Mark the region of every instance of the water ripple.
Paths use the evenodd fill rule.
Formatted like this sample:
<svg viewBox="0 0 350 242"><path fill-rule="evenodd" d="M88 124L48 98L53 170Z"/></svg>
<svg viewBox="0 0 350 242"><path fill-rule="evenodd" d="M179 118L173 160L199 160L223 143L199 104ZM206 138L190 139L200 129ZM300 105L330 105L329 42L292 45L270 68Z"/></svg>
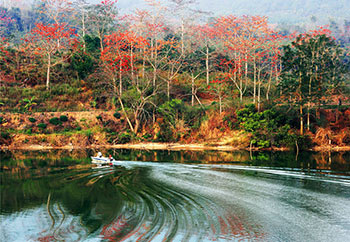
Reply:
<svg viewBox="0 0 350 242"><path fill-rule="evenodd" d="M301 240L317 241L331 239L335 241L348 240L350 232L350 222L347 216L350 212L348 181L332 176L326 178L294 171L220 165L193 165L128 162L127 164L114 168L88 169L75 170L52 174L42 178L35 177L29 184L23 183L18 190L28 187L29 194L19 194L32 199L37 199L39 203L26 205L18 212L0 215L2 228L9 228L1 232L5 241L219 241L245 240L250 241L272 241ZM12 201L20 201L16 196Z"/></svg>

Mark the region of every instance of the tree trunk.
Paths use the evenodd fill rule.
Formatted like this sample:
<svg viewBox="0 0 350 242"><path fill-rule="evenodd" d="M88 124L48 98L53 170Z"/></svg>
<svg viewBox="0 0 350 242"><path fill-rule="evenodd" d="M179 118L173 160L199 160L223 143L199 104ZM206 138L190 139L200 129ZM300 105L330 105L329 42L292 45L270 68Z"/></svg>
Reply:
<svg viewBox="0 0 350 242"><path fill-rule="evenodd" d="M206 48L206 77L207 85L209 85L209 47L207 43Z"/></svg>
<svg viewBox="0 0 350 242"><path fill-rule="evenodd" d="M310 128L310 115L311 101L310 103L311 95L312 80L310 77L309 86L309 97L307 111L307 129L309 132Z"/></svg>
<svg viewBox="0 0 350 242"><path fill-rule="evenodd" d="M299 100L300 104L299 102L300 116L300 135L303 135L304 133L304 128L303 117L303 113L302 96L302 89L301 84L302 86L301 72L299 72Z"/></svg>
<svg viewBox="0 0 350 242"><path fill-rule="evenodd" d="M266 100L269 100L269 91L270 93L272 79L273 67L271 66L269 79L268 84L267 90L266 93Z"/></svg>
<svg viewBox="0 0 350 242"><path fill-rule="evenodd" d="M304 134L303 129L304 131L303 116L303 105L301 104L299 105L300 113L300 135L303 135Z"/></svg>
<svg viewBox="0 0 350 242"><path fill-rule="evenodd" d="M122 60L120 60L119 76L119 95L122 96Z"/></svg>
<svg viewBox="0 0 350 242"><path fill-rule="evenodd" d="M240 102L244 101L243 100L243 81L241 75L242 71L241 62L241 58L239 54L239 60L240 66L239 64L239 68L238 72L239 70L240 84L240 91L241 89L240 94Z"/></svg>
<svg viewBox="0 0 350 242"><path fill-rule="evenodd" d="M193 108L194 105L194 93L195 95L194 90L194 78L192 75L192 79L191 92L192 92L191 99L191 104Z"/></svg>
<svg viewBox="0 0 350 242"><path fill-rule="evenodd" d="M121 106L122 110L123 113L127 121L127 123L128 123L131 130L131 131L135 133L134 130L134 128L129 118L130 117L128 117L126 112L122 101L120 96L118 96L118 100Z"/></svg>
<svg viewBox="0 0 350 242"><path fill-rule="evenodd" d="M101 51L102 53L104 49L103 44L103 39L101 33L99 32L100 46Z"/></svg>
<svg viewBox="0 0 350 242"><path fill-rule="evenodd" d="M86 51L86 47L85 36L86 35L85 30L86 32L85 27L85 13L83 9L82 24L82 29L83 45L83 50Z"/></svg>
<svg viewBox="0 0 350 242"><path fill-rule="evenodd" d="M48 57L47 72L46 85L46 89L49 90L50 86L50 76L51 60L51 55L49 52Z"/></svg>
<svg viewBox="0 0 350 242"><path fill-rule="evenodd" d="M184 21L182 18L181 22L182 20L181 25L181 54L184 55Z"/></svg>
<svg viewBox="0 0 350 242"><path fill-rule="evenodd" d="M146 51L144 46L143 51L143 55L142 70L142 77L144 80L145 76L145 55Z"/></svg>
<svg viewBox="0 0 350 242"><path fill-rule="evenodd" d="M260 96L261 92L261 84L260 75L261 71L259 68L258 73L258 77L257 75L258 83L258 97L257 95L258 101L258 112L260 112L260 98L261 94Z"/></svg>
<svg viewBox="0 0 350 242"><path fill-rule="evenodd" d="M255 105L256 101L256 66L255 57L254 57L253 72L253 102Z"/></svg>
<svg viewBox="0 0 350 242"><path fill-rule="evenodd" d="M130 49L130 58L131 74L131 79L133 84L135 84L134 76L134 72L133 57L133 44L131 44Z"/></svg>
<svg viewBox="0 0 350 242"><path fill-rule="evenodd" d="M169 101L170 98L170 80L168 80L167 83L167 95Z"/></svg>

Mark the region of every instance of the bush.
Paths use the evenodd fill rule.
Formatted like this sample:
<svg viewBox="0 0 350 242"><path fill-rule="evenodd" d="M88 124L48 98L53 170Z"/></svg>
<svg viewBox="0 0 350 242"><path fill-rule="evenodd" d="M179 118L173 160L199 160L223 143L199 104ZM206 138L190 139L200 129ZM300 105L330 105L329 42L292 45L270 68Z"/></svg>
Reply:
<svg viewBox="0 0 350 242"><path fill-rule="evenodd" d="M47 125L44 123L40 123L36 126L41 129L46 129Z"/></svg>
<svg viewBox="0 0 350 242"><path fill-rule="evenodd" d="M24 132L27 134L30 135L32 134L32 128L30 128Z"/></svg>
<svg viewBox="0 0 350 242"><path fill-rule="evenodd" d="M2 124L6 122L6 119L4 117L0 117L0 124Z"/></svg>
<svg viewBox="0 0 350 242"><path fill-rule="evenodd" d="M164 142L173 142L175 140L173 136L173 132L171 128L167 125L165 123L161 123L163 124L160 124L160 131L156 134L157 140L157 141Z"/></svg>
<svg viewBox="0 0 350 242"><path fill-rule="evenodd" d="M123 144L130 142L132 137L130 133L126 132L121 134L118 136L118 143Z"/></svg>
<svg viewBox="0 0 350 242"><path fill-rule="evenodd" d="M61 115L59 119L59 120L63 122L67 122L68 121L68 117L65 115Z"/></svg>
<svg viewBox="0 0 350 242"><path fill-rule="evenodd" d="M56 117L52 118L49 120L50 125L51 124L56 125L61 125L62 123L60 119Z"/></svg>
<svg viewBox="0 0 350 242"><path fill-rule="evenodd" d="M11 137L9 133L5 131L6 132L1 131L0 134L0 145L9 145L11 142Z"/></svg>
<svg viewBox="0 0 350 242"><path fill-rule="evenodd" d="M28 119L31 123L35 123L37 120L35 118L31 117L28 118Z"/></svg>
<svg viewBox="0 0 350 242"><path fill-rule="evenodd" d="M10 134L7 132L1 132L1 138L6 140L10 139Z"/></svg>
<svg viewBox="0 0 350 242"><path fill-rule="evenodd" d="M99 115L95 117L97 118L96 119L100 121L102 121L102 117L103 116Z"/></svg>
<svg viewBox="0 0 350 242"><path fill-rule="evenodd" d="M117 111L112 115L117 119L120 119L121 118L121 114Z"/></svg>
<svg viewBox="0 0 350 242"><path fill-rule="evenodd" d="M282 114L277 111L273 109L268 109L261 112L257 112L255 105L246 105L246 107L236 112L238 120L242 129L252 134L252 144L262 148L266 148L274 145L278 146L283 145L287 145L292 142L292 137L288 133L290 126L286 124L286 121Z"/></svg>

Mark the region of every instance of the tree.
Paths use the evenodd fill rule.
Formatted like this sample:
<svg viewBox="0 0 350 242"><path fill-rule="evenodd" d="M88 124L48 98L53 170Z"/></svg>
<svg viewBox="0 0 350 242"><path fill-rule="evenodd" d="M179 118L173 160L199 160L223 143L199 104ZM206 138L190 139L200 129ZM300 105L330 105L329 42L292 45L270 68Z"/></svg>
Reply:
<svg viewBox="0 0 350 242"><path fill-rule="evenodd" d="M211 69L210 66L210 62L213 57L214 52L213 45L213 40L215 36L215 31L214 27L208 24L203 25L193 26L191 35L195 38L193 39L198 43L202 45L202 47L200 50L205 56L205 62L206 82L208 86L210 82L210 73Z"/></svg>
<svg viewBox="0 0 350 242"><path fill-rule="evenodd" d="M284 54L282 60L283 67L281 85L284 90L284 94L290 95L286 97L293 101L299 105L300 119L300 134L303 135L304 130L303 109L305 104L308 103L308 111L307 128L310 129L310 111L311 103L320 102L321 98L330 93L338 84L344 75L342 71L344 65L342 59L344 55L332 37L325 35L330 33L325 28L319 31L312 31L298 36L290 45L284 46Z"/></svg>
<svg viewBox="0 0 350 242"><path fill-rule="evenodd" d="M92 5L90 9L88 21L91 28L92 28L92 32L98 36L100 40L100 48L102 52L104 49L104 36L115 26L116 22L116 18L118 13L116 3L117 5L117 0L101 0L101 2L95 5Z"/></svg>
<svg viewBox="0 0 350 242"><path fill-rule="evenodd" d="M215 79L211 81L211 85L209 86L208 87L208 91L209 90L218 98L219 104L219 113L221 114L223 110L223 100L226 96L227 98L228 80L226 75L219 74Z"/></svg>
<svg viewBox="0 0 350 242"><path fill-rule="evenodd" d="M72 50L76 35L74 29L63 23L59 24L46 24L38 23L35 27L30 33L25 40L25 45L24 47L26 51L30 51L34 55L43 57L46 61L47 70L46 71L46 88L49 89L50 87L50 74L51 68L59 64L63 63L70 58L71 54L67 53Z"/></svg>
<svg viewBox="0 0 350 242"><path fill-rule="evenodd" d="M141 37L130 31L123 31L105 36L105 48L101 53L101 58L104 70L108 71L109 75L112 80L113 92L112 96L116 98L132 132L136 134L138 133L142 117L145 113L145 106L149 104L153 105L152 98L156 93L157 89L152 87L152 79L143 78L137 82L137 85L132 85L132 83L128 83L127 90L123 90L123 75L129 72L131 66L135 68L135 63L136 59L131 54L131 48L142 49L146 41ZM117 79L119 79L119 89L117 85Z"/></svg>

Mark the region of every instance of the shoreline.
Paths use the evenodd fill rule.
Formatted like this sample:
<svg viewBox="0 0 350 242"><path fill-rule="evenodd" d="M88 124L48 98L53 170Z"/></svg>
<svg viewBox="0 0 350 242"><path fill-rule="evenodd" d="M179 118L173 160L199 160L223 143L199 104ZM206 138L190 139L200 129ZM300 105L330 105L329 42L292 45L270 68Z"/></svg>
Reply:
<svg viewBox="0 0 350 242"><path fill-rule="evenodd" d="M34 151L47 150L64 150L87 149L124 149L147 150L161 150L180 151L184 150L197 151L204 151L208 150L217 151L290 151L291 149L286 147L280 148L276 147L266 148L260 148L254 147L250 149L249 147L241 147L226 145L205 144L201 143L195 144L168 143L157 143L147 142L145 143L133 143L110 145L99 145L77 146L68 145L64 146L55 146L33 145L24 145L16 147L8 146L1 146L0 150L30 150ZM350 151L350 146L316 146L306 151L325 152L341 152Z"/></svg>

